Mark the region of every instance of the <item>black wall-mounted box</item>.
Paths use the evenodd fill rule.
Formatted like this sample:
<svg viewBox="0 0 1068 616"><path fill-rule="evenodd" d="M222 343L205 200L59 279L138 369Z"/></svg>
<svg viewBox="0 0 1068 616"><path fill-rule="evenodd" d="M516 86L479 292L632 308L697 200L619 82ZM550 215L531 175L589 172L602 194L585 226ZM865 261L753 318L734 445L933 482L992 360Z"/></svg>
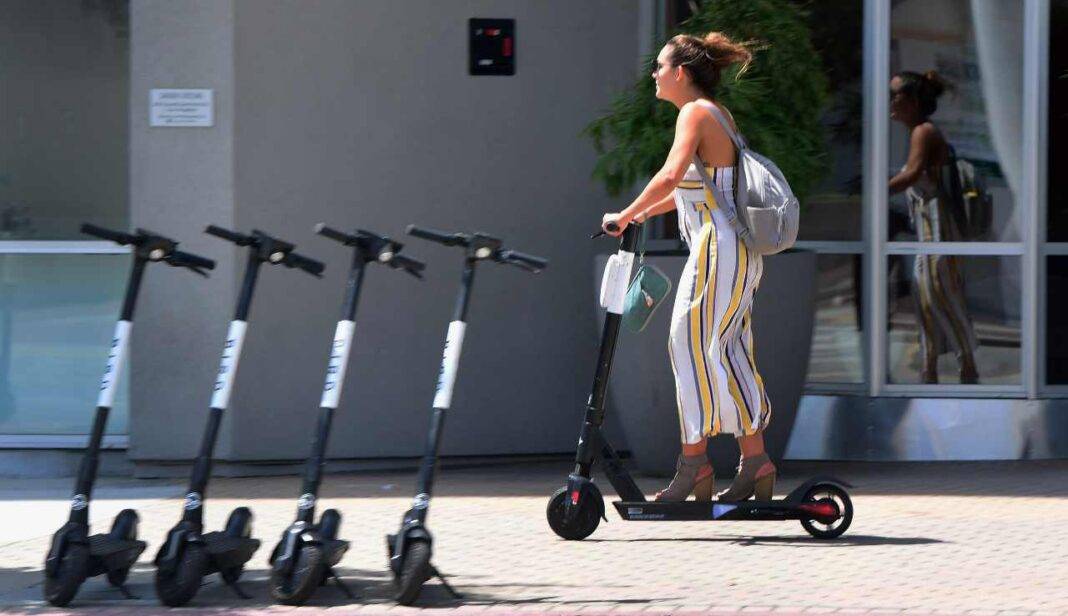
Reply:
<svg viewBox="0 0 1068 616"><path fill-rule="evenodd" d="M474 75L515 75L515 19L488 19L470 18L469 23L469 74Z"/></svg>

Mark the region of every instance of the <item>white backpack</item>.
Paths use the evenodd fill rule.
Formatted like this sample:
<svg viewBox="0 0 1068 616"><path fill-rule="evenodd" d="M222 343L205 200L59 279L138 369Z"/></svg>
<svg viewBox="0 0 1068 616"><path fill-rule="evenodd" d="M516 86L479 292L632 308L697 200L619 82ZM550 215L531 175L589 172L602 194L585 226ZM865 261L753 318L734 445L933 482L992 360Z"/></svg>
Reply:
<svg viewBox="0 0 1068 616"><path fill-rule="evenodd" d="M749 248L759 254L768 255L780 252L793 246L797 238L799 223L799 203L779 168L769 159L749 149L742 137L735 132L720 110L713 104L699 101L719 122L737 149L737 159L734 175L734 208L723 208L731 225ZM715 185L696 152L693 160L706 186L714 193L723 193ZM730 200L721 198L716 200L718 204L728 204Z"/></svg>

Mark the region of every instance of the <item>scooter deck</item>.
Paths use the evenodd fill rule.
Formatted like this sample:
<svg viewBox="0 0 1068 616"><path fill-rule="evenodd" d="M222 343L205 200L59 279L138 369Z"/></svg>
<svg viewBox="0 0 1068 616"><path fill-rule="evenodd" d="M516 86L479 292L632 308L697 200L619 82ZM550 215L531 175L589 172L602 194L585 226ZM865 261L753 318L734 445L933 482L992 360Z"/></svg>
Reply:
<svg viewBox="0 0 1068 616"><path fill-rule="evenodd" d="M215 531L202 536L206 551L217 569L221 570L242 565L250 559L260 546L260 540L248 537L238 537L230 536L221 531Z"/></svg>
<svg viewBox="0 0 1068 616"><path fill-rule="evenodd" d="M147 546L145 542L133 539L125 539L112 537L107 534L97 534L89 537L90 558L89 575L93 576L102 574L109 571L127 569L133 565Z"/></svg>
<svg viewBox="0 0 1068 616"><path fill-rule="evenodd" d="M326 561L329 566L333 566L339 563L342 558L349 548L350 544L348 541L336 539L323 539L322 544L324 551L327 556Z"/></svg>
<svg viewBox="0 0 1068 616"><path fill-rule="evenodd" d="M673 502L639 501L632 502L616 501L612 502L622 519L630 521L736 521L759 520L793 520L810 519L823 517L832 519L838 515L837 508L832 505L824 503L802 503L785 500L757 501L748 501L721 503L713 501L695 501Z"/></svg>
<svg viewBox="0 0 1068 616"><path fill-rule="evenodd" d="M125 552L133 552L132 560L135 560L144 551L147 546L146 542L133 539L124 539L112 537L107 534L96 534L88 538L91 557L103 558Z"/></svg>

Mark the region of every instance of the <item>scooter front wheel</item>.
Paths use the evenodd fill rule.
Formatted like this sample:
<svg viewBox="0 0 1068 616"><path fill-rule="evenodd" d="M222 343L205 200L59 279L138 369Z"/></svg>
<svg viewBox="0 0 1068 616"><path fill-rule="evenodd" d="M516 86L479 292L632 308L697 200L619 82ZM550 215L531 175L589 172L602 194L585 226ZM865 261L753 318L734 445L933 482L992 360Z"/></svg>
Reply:
<svg viewBox="0 0 1068 616"><path fill-rule="evenodd" d="M566 510L568 494L566 486L558 489L549 500L546 510L546 517L551 529L560 537L566 540L582 540L592 534L598 526L600 521L600 511L593 499L594 495L589 495L577 505L578 509L569 521L566 516Z"/></svg>
<svg viewBox="0 0 1068 616"><path fill-rule="evenodd" d="M853 518L853 505L847 492L837 485L830 483L821 483L810 488L803 498L801 503L824 504L832 505L837 511L837 517L800 519L801 525L812 536L819 539L834 539L843 534L849 527Z"/></svg>
<svg viewBox="0 0 1068 616"><path fill-rule="evenodd" d="M292 572L288 575L273 568L270 575L270 593L275 600L286 605L301 605L305 603L322 583L324 576L324 561L323 552L319 545L307 543L300 546L299 554Z"/></svg>
<svg viewBox="0 0 1068 616"><path fill-rule="evenodd" d="M43 587L44 598L52 605L58 607L68 606L87 576L90 552L88 546L83 544L69 544L66 549L61 559L60 564L55 576L46 576Z"/></svg>
<svg viewBox="0 0 1068 616"><path fill-rule="evenodd" d="M157 569L155 585L157 595L161 602L170 607L179 607L188 603L196 594L201 584L204 572L208 563L208 555L202 546L195 544L188 544L184 548L181 558L172 574L164 575Z"/></svg>
<svg viewBox="0 0 1068 616"><path fill-rule="evenodd" d="M431 554L431 547L429 542L417 539L406 542L402 568L399 576L396 580L397 591L395 596L398 604L408 606L414 604L420 593L423 585L430 577L432 569L430 564Z"/></svg>

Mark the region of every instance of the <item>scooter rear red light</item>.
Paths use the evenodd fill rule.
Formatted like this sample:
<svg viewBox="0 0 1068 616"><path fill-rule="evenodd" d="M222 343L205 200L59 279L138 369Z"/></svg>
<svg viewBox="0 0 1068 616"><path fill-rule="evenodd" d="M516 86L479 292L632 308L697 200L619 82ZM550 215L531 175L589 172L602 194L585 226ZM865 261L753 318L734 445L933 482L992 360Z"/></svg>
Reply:
<svg viewBox="0 0 1068 616"><path fill-rule="evenodd" d="M821 518L828 518L832 519L837 518L839 514L837 508L831 503L805 503L799 505L799 509L814 516Z"/></svg>
<svg viewBox="0 0 1068 616"><path fill-rule="evenodd" d="M572 505L577 505L579 501L579 498L580 494L578 490L575 490L571 492L571 501Z"/></svg>

